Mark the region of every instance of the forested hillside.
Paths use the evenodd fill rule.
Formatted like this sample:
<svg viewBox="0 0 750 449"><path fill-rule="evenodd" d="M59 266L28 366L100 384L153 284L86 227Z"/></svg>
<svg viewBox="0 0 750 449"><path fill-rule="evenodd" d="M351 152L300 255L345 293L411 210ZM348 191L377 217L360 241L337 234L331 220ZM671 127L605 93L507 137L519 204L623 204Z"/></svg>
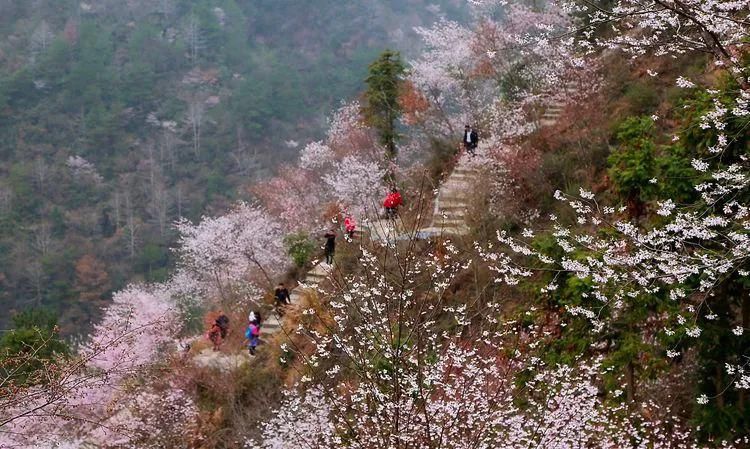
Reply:
<svg viewBox="0 0 750 449"><path fill-rule="evenodd" d="M55 96L50 78L29 75L41 58L10 74L4 90L27 78L38 100L23 110L10 95L4 110L27 114L51 104L71 102L82 153L67 152L61 142L23 146L29 157L10 166L8 216L31 226L7 220L10 266L22 268L23 246L58 257L65 241L75 250L70 266L71 291L85 291L92 302L103 301L96 289L116 284L100 256L86 248L109 248L123 265L133 263L152 282L132 282L114 292L85 339L68 338L58 330L56 314L35 309L13 315L13 329L0 335L0 447L17 449L160 448L241 449L748 449L750 440L750 0L464 0L471 21L437 20L414 30L423 46L408 57L384 48L368 62L361 89L332 111L324 130L265 178L247 181L248 202L215 193L207 216L191 214L174 224L174 266L148 265L145 236L160 232L153 201L175 175L195 189L211 160L210 131L220 129L218 112L232 104L231 90L210 91L207 33L177 53L187 60L174 89L205 97L175 101L198 125L164 109L109 101L123 91L116 71L96 87L97 69L81 90L95 89L93 98ZM114 107L122 117L140 115L156 134L120 149L135 166L108 190L114 169L94 157L92 123ZM241 185L229 163L210 166L224 185ZM16 145L44 135L14 124ZM79 206L53 215L49 202L58 197ZM246 121L227 131L236 142L252 134ZM255 140L280 149L268 127L260 127ZM60 149L59 164L34 154L35 148ZM36 117L55 133L49 118L68 115L47 109ZM187 208L198 194L186 191L185 201L170 204ZM72 35L79 46L86 31L82 23ZM395 21L379 8L371 16ZM78 61L64 70L72 81ZM96 194L113 208L96 207ZM58 287L44 280L45 293ZM223 17L212 8L205 17Z"/></svg>
<svg viewBox="0 0 750 449"><path fill-rule="evenodd" d="M322 135L326 115L337 102L359 92L369 62L386 45L408 51L419 45L412 28L442 16L461 17L461 2L394 1L182 0L75 1L67 0L2 0L0 8L0 305L10 311L42 306L60 314L66 333L85 326L114 291L133 279L163 280L173 258L169 248L175 237L172 224L178 217L199 218L202 214L225 210L230 200L250 197L243 186L268 174L270 169L298 153L297 144ZM0 326L6 324L10 314L1 315Z"/></svg>

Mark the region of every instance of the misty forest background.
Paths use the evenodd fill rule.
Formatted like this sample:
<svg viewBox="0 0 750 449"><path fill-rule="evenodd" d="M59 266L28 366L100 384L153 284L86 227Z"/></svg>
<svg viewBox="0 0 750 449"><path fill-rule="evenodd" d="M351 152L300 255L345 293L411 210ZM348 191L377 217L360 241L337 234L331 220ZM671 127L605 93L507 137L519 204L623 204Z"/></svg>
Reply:
<svg viewBox="0 0 750 449"><path fill-rule="evenodd" d="M58 316L63 335L85 333L112 293L133 280L158 281L165 278L173 262L170 249L176 236L171 225L179 216L194 220L205 214L220 213L236 199L253 200L245 186L264 177L297 154L301 145L324 134L327 114L340 102L361 92L368 65L385 46L409 54L416 51L413 28L445 17L464 19L460 1L386 0L337 1L333 0L108 0L88 3L68 0L0 1L0 305L7 312L0 315L0 328L7 328L15 312L38 308Z"/></svg>

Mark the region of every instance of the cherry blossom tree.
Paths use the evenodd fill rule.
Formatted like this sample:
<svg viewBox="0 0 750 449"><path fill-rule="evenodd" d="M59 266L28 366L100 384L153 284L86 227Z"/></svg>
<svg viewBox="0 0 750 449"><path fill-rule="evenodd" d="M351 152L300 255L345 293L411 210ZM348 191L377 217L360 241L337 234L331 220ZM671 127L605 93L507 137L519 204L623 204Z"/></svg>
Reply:
<svg viewBox="0 0 750 449"><path fill-rule="evenodd" d="M746 0L713 0L709 1L693 0L657 0L643 1L619 0L612 3L611 7L589 2L566 1L561 2L566 10L586 17L589 26L583 34L587 39L581 42L587 48L605 47L622 49L636 56L652 53L658 56L668 56L693 52L705 52L740 71L737 49L742 47L750 29L748 18L750 3ZM607 25L613 32L602 36L593 34L598 25Z"/></svg>
<svg viewBox="0 0 750 449"><path fill-rule="evenodd" d="M429 28L417 28L427 48L412 64L411 80L431 104L430 115L434 118L423 124L428 132L454 137L465 123L480 123L484 136L497 140L524 136L537 129L535 111L551 103L567 103L577 96L584 96L593 91L596 85L595 67L590 61L578 56L572 38L561 38L571 21L565 11L551 4L541 9L534 9L518 4L507 5L507 1L491 5L479 2L474 4L477 24L473 29L446 19ZM495 19L496 15L488 12L498 7L503 10L503 20Z"/></svg>
<svg viewBox="0 0 750 449"><path fill-rule="evenodd" d="M366 251L361 258L363 273L334 280L332 288L323 290L319 301L311 301L302 312L302 323L282 349L293 354L302 375L299 384L289 391L275 418L266 425L262 446L269 449L343 447L359 448L398 447L560 448L619 447L698 447L684 423L672 417L666 422L646 419L602 398L598 384L602 369L597 360L581 361L575 366L546 366L534 351L546 337L542 329L515 321L498 321L499 302L477 307L477 303L451 301L448 293L455 278L470 265L449 242L440 254L415 255L409 244L390 246L380 257Z"/></svg>
<svg viewBox="0 0 750 449"><path fill-rule="evenodd" d="M334 160L334 154L330 147L318 141L309 144L300 152L299 166L304 169L310 170L319 169L323 169L333 164Z"/></svg>
<svg viewBox="0 0 750 449"><path fill-rule="evenodd" d="M105 311L103 319L96 325L92 334L72 358L45 362L33 380L22 386L15 384L11 375L0 380L2 413L0 417L0 443L5 447L27 447L33 444L51 444L102 427L124 382L155 361L160 353L172 340L179 329L180 321L168 291L158 286L132 286L114 295L112 304ZM35 356L32 352L18 356L31 360Z"/></svg>
<svg viewBox="0 0 750 449"><path fill-rule="evenodd" d="M253 186L251 190L268 211L272 215L290 231L298 231L314 229L321 225L323 212L325 204L330 201L327 196L325 187L318 174L314 171L289 165L280 167L279 174L268 180ZM319 163L309 162L316 165Z"/></svg>
<svg viewBox="0 0 750 449"><path fill-rule="evenodd" d="M184 219L176 224L180 235L178 253L181 267L191 273L198 282L212 286L213 290L225 296L225 288L243 281L256 274L273 287L272 277L283 269L285 259L280 224L261 209L241 202L226 215L212 218L206 217L195 226Z"/></svg>
<svg viewBox="0 0 750 449"><path fill-rule="evenodd" d="M335 165L335 172L324 176L323 180L330 189L335 199L349 210L356 210L362 213L366 210L379 210L379 201L385 189L383 181L386 171L380 167L378 163L353 156L347 156Z"/></svg>

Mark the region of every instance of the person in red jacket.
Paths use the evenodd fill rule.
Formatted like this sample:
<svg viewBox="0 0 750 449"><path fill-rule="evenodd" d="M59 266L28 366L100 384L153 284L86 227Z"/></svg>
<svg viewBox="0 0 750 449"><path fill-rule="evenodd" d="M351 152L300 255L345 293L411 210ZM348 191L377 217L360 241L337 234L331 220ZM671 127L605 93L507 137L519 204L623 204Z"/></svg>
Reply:
<svg viewBox="0 0 750 449"><path fill-rule="evenodd" d="M344 226L349 239L353 239L355 230L356 230L356 223L353 217L347 215L344 221Z"/></svg>
<svg viewBox="0 0 750 449"><path fill-rule="evenodd" d="M394 187L391 191L386 197L383 204L388 218L393 218L397 214L397 210L400 205L402 205L402 198L398 190Z"/></svg>

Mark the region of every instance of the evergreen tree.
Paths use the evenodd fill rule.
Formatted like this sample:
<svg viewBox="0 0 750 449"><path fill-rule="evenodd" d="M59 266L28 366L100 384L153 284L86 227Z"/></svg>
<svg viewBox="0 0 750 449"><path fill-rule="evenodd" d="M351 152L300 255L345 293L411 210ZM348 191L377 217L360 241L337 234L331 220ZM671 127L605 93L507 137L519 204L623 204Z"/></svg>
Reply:
<svg viewBox="0 0 750 449"><path fill-rule="evenodd" d="M394 158L396 154L396 142L399 138L396 128L396 121L402 112L398 100L401 77L405 73L405 68L399 53L386 49L369 67L369 71L366 80L367 88L365 92L366 105L364 111L366 121L378 131L380 143L385 146L388 158Z"/></svg>

